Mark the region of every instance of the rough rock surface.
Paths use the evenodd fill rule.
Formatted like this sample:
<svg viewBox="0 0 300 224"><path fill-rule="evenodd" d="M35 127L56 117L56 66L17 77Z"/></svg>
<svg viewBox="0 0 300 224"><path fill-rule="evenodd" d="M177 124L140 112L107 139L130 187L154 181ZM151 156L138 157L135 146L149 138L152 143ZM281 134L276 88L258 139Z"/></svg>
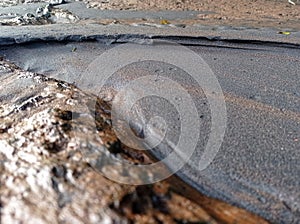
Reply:
<svg viewBox="0 0 300 224"><path fill-rule="evenodd" d="M20 4L39 3L42 2L53 4L62 4L66 2L63 0L3 0L0 2L0 6L2 6L6 7L15 5Z"/></svg>
<svg viewBox="0 0 300 224"><path fill-rule="evenodd" d="M17 25L41 25L57 23L74 23L78 21L79 19L78 17L67 10L61 9L55 7L51 4L47 4L46 6L40 7L37 8L35 14L29 13L22 15L15 13L4 14L0 14L0 25L12 26Z"/></svg>
<svg viewBox="0 0 300 224"><path fill-rule="evenodd" d="M174 191L188 191L177 188L175 183L172 188L165 182L144 186L133 186L118 184L107 179L91 167L92 162L85 158L86 152L95 152L96 147L98 159L105 153L114 156L121 156L129 161L144 163L149 161L146 155L137 154L122 148L114 148L117 140L111 131L109 119L109 107L107 103L97 98L97 106L90 102L95 102L95 97L87 94L70 84L40 75L24 71L9 62L0 59L0 156L0 219L1 223L152 223L216 223L220 221L228 223L267 223L243 210L198 194L199 204L203 203L203 208ZM91 112L97 115L96 120L97 130L92 129L84 117L90 116ZM118 172L111 169L107 172Z"/></svg>
<svg viewBox="0 0 300 224"><path fill-rule="evenodd" d="M123 194L131 190L130 187L115 185L98 174L92 171L83 160L79 150L80 143L67 134L70 130L70 122L69 111L61 111L73 104L72 95L84 96L81 92L74 90L72 86L30 73L21 71L12 65L1 63L1 82L7 83L1 87L1 130L0 145L1 152L0 156L1 166L1 218L4 223L10 223L21 221L28 223L56 223L60 222L75 223L81 223L86 222L93 223L111 219L118 220L118 216L109 213L113 211L104 211L99 212L99 208L106 204L108 198L120 197L119 193Z"/></svg>

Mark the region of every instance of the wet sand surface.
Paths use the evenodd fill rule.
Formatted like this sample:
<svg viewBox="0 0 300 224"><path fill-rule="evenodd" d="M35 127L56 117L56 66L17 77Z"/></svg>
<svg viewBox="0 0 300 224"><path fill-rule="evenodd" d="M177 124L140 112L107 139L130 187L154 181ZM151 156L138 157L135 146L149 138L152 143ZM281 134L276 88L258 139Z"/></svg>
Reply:
<svg viewBox="0 0 300 224"><path fill-rule="evenodd" d="M300 60L298 48L287 48L280 46L266 46L251 44L218 43L217 46L203 46L199 40L199 46L186 46L201 56L207 63L217 77L224 92L228 116L226 132L222 146L212 164L204 171L197 171L198 162L209 135L211 118L207 100L200 87L194 86L194 82L182 70L163 63L149 62L143 62L126 67L116 73L108 83L108 89L119 90L130 80L145 75L157 75L157 77L170 77L178 82L187 89L196 103L198 111L201 116L200 136L196 150L191 160L177 175L199 191L207 195L247 209L275 223L298 223L300 201L299 188L299 137L300 121L299 82ZM116 45L107 45L96 43L71 43L59 44L36 43L7 47L1 47L0 53L26 70L41 73L76 84L89 64L98 56ZM171 107L171 113L161 114L170 126L167 138L176 143L178 140L180 124L177 119L178 115ZM157 102L157 99L150 99L140 103L146 118L170 106L165 102ZM159 148L151 153L159 159L169 154L170 148Z"/></svg>
<svg viewBox="0 0 300 224"><path fill-rule="evenodd" d="M29 223L35 222L42 223L149 223L255 223L263 224L268 223L261 218L252 214L247 211L230 205L221 201L207 197L191 189L174 177L158 183L145 186L137 186L121 184L125 180L134 180L140 183L153 176L149 170L141 173L116 164L121 159L128 164L147 164L154 161L143 153L126 147L117 138L111 126L111 109L109 103L86 91L84 92L69 83L39 74L26 71L3 58L0 58L0 97L1 101L0 112L0 160L1 176L0 220L4 223L12 223L16 222ZM111 178L116 181L106 178L108 174Z"/></svg>
<svg viewBox="0 0 300 224"><path fill-rule="evenodd" d="M4 26L0 26L0 54L25 70L44 74L76 85L90 63L107 50L125 42L151 43L151 39L163 39L183 44L201 56L210 67L218 79L224 93L228 116L225 138L221 148L212 164L205 171L199 171L197 164L208 138L211 124L211 118L206 96L185 72L168 64L153 62L143 62L128 66L117 72L108 83L108 93L114 93L125 85L129 80L145 75L154 75L158 77L169 77L177 81L188 90L196 104L201 117L201 135L192 159L177 175L196 190L208 196L222 200L255 213L274 223L298 223L300 215L299 166L300 94L299 74L300 70L299 37L299 5L294 6L284 1L185 1L160 1L153 5L144 1L140 2L131 1L130 6L125 8L119 1L111 1L104 3L94 0L85 5L81 2L56 5L50 11L51 16L41 22L36 12L38 7L45 7L47 1L0 8L0 21ZM140 103L146 120L166 108L173 109L170 105L153 98ZM178 140L180 124L177 113L164 114L170 127L167 139L175 144ZM176 189L187 194L199 204L206 202L205 196L198 195L191 189L187 192L183 183ZM159 147L150 154L157 159L165 157L173 148ZM14 5L14 1L3 1L2 5ZM28 13L33 14L37 19L28 18ZM116 11L99 11L98 9L111 9ZM144 121L138 120L139 125L143 126ZM278 31L293 31L286 34ZM179 12L162 11L171 9ZM151 11L134 11L142 9Z"/></svg>

